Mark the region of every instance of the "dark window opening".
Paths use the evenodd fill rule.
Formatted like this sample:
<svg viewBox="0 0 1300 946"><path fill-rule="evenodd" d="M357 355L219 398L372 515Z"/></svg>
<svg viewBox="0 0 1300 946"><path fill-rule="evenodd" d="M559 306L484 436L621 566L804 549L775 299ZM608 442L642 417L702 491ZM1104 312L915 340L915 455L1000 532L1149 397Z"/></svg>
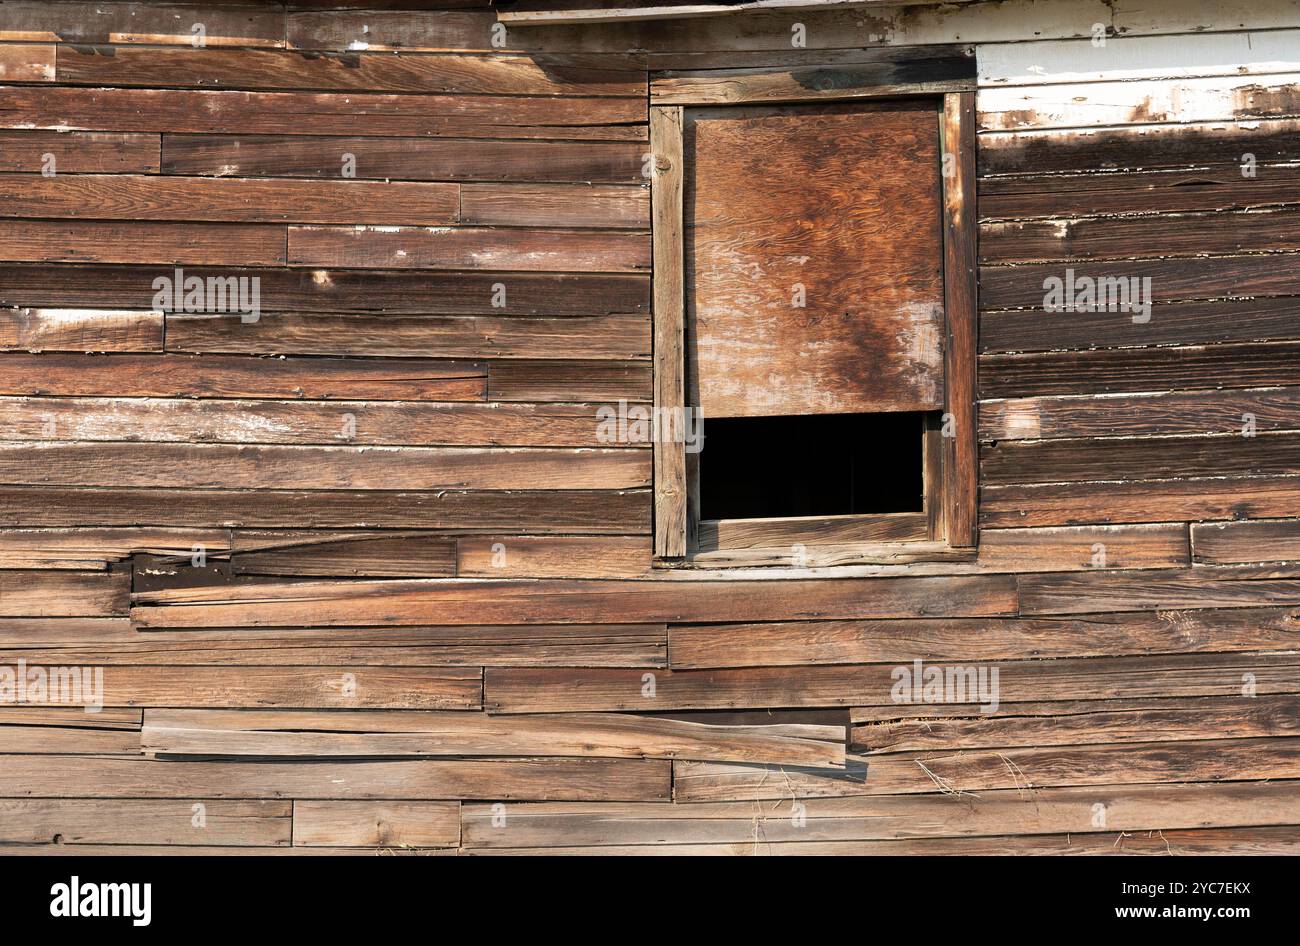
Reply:
<svg viewBox="0 0 1300 946"><path fill-rule="evenodd" d="M699 457L700 518L705 520L803 517L923 511L923 445L924 413L886 413L703 419L704 442Z"/></svg>

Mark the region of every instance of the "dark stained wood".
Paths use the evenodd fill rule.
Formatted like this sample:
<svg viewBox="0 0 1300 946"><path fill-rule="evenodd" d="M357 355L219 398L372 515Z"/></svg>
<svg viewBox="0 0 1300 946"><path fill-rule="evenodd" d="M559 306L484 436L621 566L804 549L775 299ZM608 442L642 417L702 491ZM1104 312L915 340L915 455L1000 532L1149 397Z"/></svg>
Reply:
<svg viewBox="0 0 1300 946"><path fill-rule="evenodd" d="M270 134L394 136L553 138L559 135L576 140L628 140L627 126L646 119L645 98L378 94L360 93L199 91L28 86L5 88L6 110L0 114L0 128L45 128L66 127L76 130L218 134Z"/></svg>
<svg viewBox="0 0 1300 946"><path fill-rule="evenodd" d="M1020 178L985 178L979 182L979 211L982 219L1029 217L1091 216L1106 214L1163 213L1239 209L1300 203L1300 170L1290 167L1256 167L1256 178L1243 177L1241 163L1203 169L1106 174L1057 174Z"/></svg>
<svg viewBox="0 0 1300 946"><path fill-rule="evenodd" d="M297 51L257 50L93 47L64 45L58 48L57 77L60 83L97 86L175 86L209 88L285 90L315 89L420 93L465 93L633 97L645 94L645 72L620 65L611 58L446 55L389 55L354 52L334 54L305 54Z"/></svg>
<svg viewBox="0 0 1300 946"><path fill-rule="evenodd" d="M303 315L263 314L256 323L243 322L239 316L167 315L167 350L174 352L383 356L393 358L483 359L487 358L568 359L579 353L588 358L622 361L649 357L650 319L640 314L582 318L540 319L506 317L441 317L313 314Z"/></svg>
<svg viewBox="0 0 1300 946"><path fill-rule="evenodd" d="M981 524L986 528L1071 525L1081 523L1136 523L1158 521L1269 518L1289 515L1300 501L1300 476L1221 477L1125 482L1121 481L1032 485L986 486L981 489Z"/></svg>
<svg viewBox="0 0 1300 946"><path fill-rule="evenodd" d="M1300 429L1300 388L1266 388L1260 389L1122 395L1102 399L1086 397L1051 397L985 401L980 406L981 440L1045 439L1082 437L1241 433L1249 421L1258 431Z"/></svg>
<svg viewBox="0 0 1300 946"><path fill-rule="evenodd" d="M301 269L216 269L186 266L186 277L238 276L258 278L263 311L350 312L383 312L387 314L553 316L649 312L649 280L645 276L466 273ZM7 305L126 309L152 309L155 292L151 284L159 274L157 267L0 265L0 301ZM497 284L506 287L505 306L493 305Z"/></svg>
<svg viewBox="0 0 1300 946"><path fill-rule="evenodd" d="M652 400L652 372L649 363L598 361L559 361L497 360L488 365L488 398L495 401L596 401L612 403L622 400L645 403Z"/></svg>
<svg viewBox="0 0 1300 946"><path fill-rule="evenodd" d="M453 224L458 221L460 192L454 184L399 182L214 179L111 174L107 175L61 175L50 178L34 175L0 175L0 217L92 217L100 219L186 221L221 220L231 222L361 223L419 225Z"/></svg>
<svg viewBox="0 0 1300 946"><path fill-rule="evenodd" d="M195 39L191 29L197 12L190 4L162 3L141 6L128 3L101 3L78 0L53 7L40 0L19 0L5 3L0 18L0 39L6 42L18 41L79 44L94 43L144 43L154 45L191 46ZM249 6L204 9L205 42L210 46L273 47L284 45L284 19L280 11Z"/></svg>
<svg viewBox="0 0 1300 946"><path fill-rule="evenodd" d="M737 68L706 68L695 71L679 70L657 73L652 77L650 92L652 105L718 105L740 103L794 102L888 97L892 96L957 92L975 88L976 81L973 57L961 55L922 59L923 54L912 60L865 63L838 63L831 65Z"/></svg>
<svg viewBox="0 0 1300 946"><path fill-rule="evenodd" d="M1227 564L1272 561L1300 561L1300 524L1293 520L1269 521L1224 523L1192 523L1191 530L1193 554L1195 562L1209 564Z"/></svg>
<svg viewBox="0 0 1300 946"><path fill-rule="evenodd" d="M1296 136L1300 120L1288 118L1257 121L1148 125L1140 135L1123 128L1089 130L1088 134L1027 132L986 136L982 141L980 172L985 175L1016 174L1043 174L1052 172L1137 170L1155 168L1202 168L1231 165L1240 178L1240 154L1254 153L1260 165L1292 161L1297 158Z"/></svg>
<svg viewBox="0 0 1300 946"><path fill-rule="evenodd" d="M980 226L979 252L981 264L1027 263L1042 260L1115 260L1152 256L1171 257L1216 254L1255 253L1296 249L1300 244L1300 209L1294 207L1241 211L1227 211L1145 216L1117 216L985 223Z"/></svg>
<svg viewBox="0 0 1300 946"><path fill-rule="evenodd" d="M638 141L582 142L536 140L524 141L477 139L391 138L266 135L215 136L163 134L162 139L162 167L163 173L249 177L339 177L346 153L355 156L357 179L622 183L644 183L643 158L647 145ZM26 134L35 132L0 132L0 136ZM157 160L157 138L153 138L155 167Z"/></svg>
<svg viewBox="0 0 1300 946"><path fill-rule="evenodd" d="M1130 391L1190 390L1230 386L1235 388L1300 385L1300 342L1265 343L1159 348L1135 348L1086 352L1064 352L986 355L980 357L980 392L986 398L1109 393Z"/></svg>
<svg viewBox="0 0 1300 946"><path fill-rule="evenodd" d="M280 264L286 262L285 227L271 225L131 222L112 223L23 220L0 222L0 260L66 263L144 263L248 266ZM151 287L152 279L142 287Z"/></svg>
<svg viewBox="0 0 1300 946"><path fill-rule="evenodd" d="M39 172L47 165L46 154L54 154L54 170L63 173L158 173L160 157L160 136L153 134L138 134L59 132L40 130L0 130L0 172Z"/></svg>
<svg viewBox="0 0 1300 946"><path fill-rule="evenodd" d="M317 528L416 528L504 530L571 533L575 531L617 534L650 529L649 491L518 490L501 492L435 491L297 491L277 489L246 491L225 489L187 490L12 487L0 489L0 525L45 526L103 525L224 526L255 528L295 528L307 521Z"/></svg>
<svg viewBox="0 0 1300 946"><path fill-rule="evenodd" d="M453 361L343 358L263 358L234 355L116 355L110 358L90 355L45 353L40 355L9 354L0 360L0 395L51 395L63 397L222 397L255 398L358 399L368 401L483 401L486 395L488 368L482 363Z"/></svg>
<svg viewBox="0 0 1300 946"><path fill-rule="evenodd" d="M983 448L980 463L985 484L1151 479L1193 476L1287 474L1300 473L1300 434L1264 432L1243 437L1239 418L1236 432L1213 437L1172 437L1155 440L1134 440L1117 438L1045 441L1004 441Z"/></svg>
<svg viewBox="0 0 1300 946"><path fill-rule="evenodd" d="M686 215L689 388L706 417L933 409L942 405L942 248L940 232L938 125L933 105L875 107L856 104L782 109L762 107L692 112L686 130L687 191ZM806 308L794 304L798 285L804 288Z"/></svg>
<svg viewBox="0 0 1300 946"><path fill-rule="evenodd" d="M1118 273L1115 262L1084 260L1067 264L1077 279L1122 275L1129 278L1151 279L1151 302L1300 294L1300 277L1287 255L1261 254L1237 256L1216 256L1195 259L1139 260L1124 262ZM1050 277L1065 278L1067 263L1056 262L1001 266L983 266L980 272L980 306L987 309L1023 307L1041 308L1045 302L1044 280Z"/></svg>
<svg viewBox="0 0 1300 946"><path fill-rule="evenodd" d="M650 225L649 192L643 187L541 184L467 184L461 187L460 224L471 225L647 229Z"/></svg>
<svg viewBox="0 0 1300 946"><path fill-rule="evenodd" d="M633 272L650 270L649 239L640 233L575 231L540 229L436 228L362 228L290 226L288 240L288 260L293 265L349 267L524 271L529 272Z"/></svg>
<svg viewBox="0 0 1300 946"><path fill-rule="evenodd" d="M1152 307L1150 320L1135 323L1130 316L1109 312L1046 313L1040 310L1013 310L982 313L980 320L980 349L985 352L1034 351L1179 344L1193 344L1290 339L1296 335L1294 316L1297 298L1284 296L1246 299L1158 304Z"/></svg>

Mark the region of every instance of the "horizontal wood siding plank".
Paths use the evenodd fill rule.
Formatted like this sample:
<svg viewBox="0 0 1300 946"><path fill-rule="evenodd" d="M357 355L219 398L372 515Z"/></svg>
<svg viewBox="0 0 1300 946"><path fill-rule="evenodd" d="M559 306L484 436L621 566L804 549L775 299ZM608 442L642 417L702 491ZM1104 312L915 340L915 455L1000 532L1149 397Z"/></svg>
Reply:
<svg viewBox="0 0 1300 946"><path fill-rule="evenodd" d="M1300 645L1300 632L1293 609L1283 608L1241 609L1088 615L1076 618L960 620L770 622L758 624L672 626L669 630L671 667L681 669L893 662L904 666L918 657L927 661L994 660L1290 650Z"/></svg>
<svg viewBox="0 0 1300 946"><path fill-rule="evenodd" d="M1272 521L1220 523L1192 523L1191 534L1194 559L1197 563L1212 564L1226 564L1273 561L1300 561L1300 522L1293 520L1276 520Z"/></svg>
<svg viewBox="0 0 1300 946"><path fill-rule="evenodd" d="M500 666L665 667L667 638L664 626L640 624L571 625L361 627L328 629L242 629L236 635L226 631L134 631L126 620L111 622L126 627L111 638L107 633L93 633L69 619L37 621L29 618L0 620L0 644L7 659L55 665L92 663L105 666L246 666L461 667ZM61 717L51 723L66 727L77 723ZM107 710L86 719L102 720L110 714ZM0 711L0 725L9 717ZM133 726L139 728L138 710Z"/></svg>
<svg viewBox="0 0 1300 946"><path fill-rule="evenodd" d="M1125 395L1106 397L1053 397L984 401L980 406L980 438L987 441L1130 436L1240 434L1248 430L1286 430L1300 428L1300 388L1284 388Z"/></svg>
<svg viewBox="0 0 1300 946"><path fill-rule="evenodd" d="M982 448L981 469L984 484L1112 480L1158 479L1167 477L1284 474L1300 473L1300 436L1288 432L1255 434L1238 419L1236 432L1213 437L1164 437L1157 439L1104 438L1043 441L1004 441Z"/></svg>
<svg viewBox="0 0 1300 946"><path fill-rule="evenodd" d="M299 585L265 585L236 589L182 589L141 595L133 616L143 626L193 627L210 626L323 626L358 623L361 613L384 624L426 624L436 614L438 623L598 623L602 621L659 622L856 617L918 616L940 610L956 615L997 616L1014 611L1013 580L1002 575L952 578L872 579L828 582L811 580L765 583L708 581L572 581L520 582L479 580ZM384 599L383 614L375 614L375 597Z"/></svg>
<svg viewBox="0 0 1300 946"><path fill-rule="evenodd" d="M163 314L155 311L112 311L100 310L23 308L0 310L0 350L104 352L161 352L163 347Z"/></svg>
<svg viewBox="0 0 1300 946"><path fill-rule="evenodd" d="M458 221L459 187L453 184L404 182L276 180L272 181L226 178L114 175L0 176L0 217L88 218L111 220L206 221L265 223L429 225L452 224Z"/></svg>
<svg viewBox="0 0 1300 946"><path fill-rule="evenodd" d="M231 801L207 798L166 800L138 799L82 799L0 800L0 842L15 843L63 845L174 845L287 847L291 840L291 802L264 800ZM196 819L196 808L202 808L202 819Z"/></svg>
<svg viewBox="0 0 1300 946"><path fill-rule="evenodd" d="M721 726L659 718L604 714L578 714L507 719L467 713L270 713L264 712L147 710L142 742L145 750L167 755L297 757L302 756L569 756L573 757L722 759L824 767L844 766L844 727L783 725L761 726Z"/></svg>
<svg viewBox="0 0 1300 946"><path fill-rule="evenodd" d="M506 713L701 710L759 706L788 707L895 705L896 665L769 667L740 669L662 671L655 674L653 696L639 672L623 670L489 669L484 679L485 707L491 712ZM1292 655L1190 655L1155 657L1114 657L1101 661L1090 659L1025 660L999 663L999 704L1062 699L1134 698L1160 696L1240 695L1243 673L1253 673L1260 693L1300 693L1300 659ZM1036 609L1047 612L1054 607L1047 590L1031 589ZM972 688L954 701L979 706L982 698ZM1092 599L1092 611L1105 609Z"/></svg>
<svg viewBox="0 0 1300 946"><path fill-rule="evenodd" d="M126 571L106 572L34 571L0 571L0 617L47 617L70 616L103 617L126 614L130 591L130 577Z"/></svg>
<svg viewBox="0 0 1300 946"><path fill-rule="evenodd" d="M477 668L383 667L314 667L136 666L116 665L102 669L102 702L116 706L191 706L198 707L251 706L371 708L477 709L480 705L481 673ZM47 701L52 705L82 705L83 700L50 690Z"/></svg>
<svg viewBox="0 0 1300 946"><path fill-rule="evenodd" d="M648 486L650 460L644 451L605 449L584 451L516 448L393 448L242 446L220 444L0 443L0 483L119 487L331 489L561 489L622 489Z"/></svg>
<svg viewBox="0 0 1300 946"><path fill-rule="evenodd" d="M54 6L39 0L19 0L5 4L0 20L0 39L6 42L27 41L74 44L105 43L192 46L196 35L192 29L199 11L191 5L171 3L86 2L79 0ZM284 16L282 11L246 6L203 9L204 42L211 46L260 47L284 47Z"/></svg>
<svg viewBox="0 0 1300 946"><path fill-rule="evenodd" d="M162 135L162 171L167 174L286 178L290 177L337 178L348 155L353 155L356 179L545 182L589 182L595 184L642 184L646 179L643 172L646 143L635 141L573 141L424 138L390 138L272 135ZM157 166L158 139L153 137L155 170ZM0 133L0 143L9 135L38 133Z"/></svg>
<svg viewBox="0 0 1300 946"><path fill-rule="evenodd" d="M0 221L0 260L54 263L143 263L247 266L282 264L286 262L285 227L271 225L129 222L76 222L25 220L21 221Z"/></svg>
<svg viewBox="0 0 1300 946"><path fill-rule="evenodd" d="M0 489L0 526L125 526L144 525L192 527L297 528L306 520L320 528L468 529L494 531L626 534L630 528L640 533L649 529L650 505L648 490L526 490L483 492L453 490L419 491L298 491L278 489L230 490L15 487Z"/></svg>
<svg viewBox="0 0 1300 946"><path fill-rule="evenodd" d="M430 446L647 447L643 442L623 443L602 434L598 404L536 405L532 404L344 401L205 400L137 398L0 398L0 423L11 440L202 442L285 444L336 444Z"/></svg>
<svg viewBox="0 0 1300 946"><path fill-rule="evenodd" d="M368 92L522 94L632 97L645 94L646 73L607 59L566 57L540 58L515 55L391 55L351 52L338 55L303 54L297 51L91 47L65 45L58 48L57 77L60 83L99 86L175 86L209 88L287 90L310 89Z"/></svg>
<svg viewBox="0 0 1300 946"><path fill-rule="evenodd" d="M487 358L570 359L577 351L592 359L624 360L649 358L651 321L645 315L614 315L588 318L540 319L485 317L414 317L366 315L264 315L255 323L242 322L239 317L199 315L170 315L166 318L168 351L262 354L364 355L398 358L424 357L479 360Z"/></svg>
<svg viewBox="0 0 1300 946"><path fill-rule="evenodd" d="M442 272L278 269L238 270L185 267L183 278L242 277L259 279L262 312L288 311L433 315L559 316L649 312L649 280L646 276L465 273ZM159 272L156 267L0 265L0 300L4 305L128 309L152 309L157 291L152 284L157 276L175 276L174 272ZM505 286L504 306L497 285Z"/></svg>
<svg viewBox="0 0 1300 946"><path fill-rule="evenodd" d="M293 845L308 847L377 847L390 848L457 847L460 840L460 805L455 802L410 801L385 803L369 802L304 800L293 802Z"/></svg>
<svg viewBox="0 0 1300 946"><path fill-rule="evenodd" d="M0 130L0 172L38 172L51 166L45 155L53 155L53 170L57 173L126 173L155 174L159 171L161 140L158 134L98 133L37 130Z"/></svg>
<svg viewBox="0 0 1300 946"><path fill-rule="evenodd" d="M1180 743L1174 753L1165 742L1127 744L1120 753L1110 745L1019 748L1006 746L995 750L965 750L955 753L900 753L872 756L863 784L835 778L830 769L789 771L790 788L777 787L772 767L689 761L674 762L674 798L681 802L737 801L786 798L792 794L812 797L840 794L873 795L941 792L959 796L999 789L1037 791L1047 786L1104 785L1122 782L1135 784L1186 781L1196 777L1249 780L1294 777L1300 768L1300 758L1291 739L1249 739Z"/></svg>
<svg viewBox="0 0 1300 946"><path fill-rule="evenodd" d="M571 272L632 272L649 270L649 240L645 234L519 229L438 228L434 229L342 227L289 227L289 263L296 265L352 267Z"/></svg>
<svg viewBox="0 0 1300 946"><path fill-rule="evenodd" d="M1144 481L1014 485L981 488L981 523L988 528L1056 526L1089 523L1138 523L1154 521L1270 518L1290 515L1300 502L1300 477L1285 476L1277 477L1219 477Z"/></svg>
<svg viewBox="0 0 1300 946"><path fill-rule="evenodd" d="M466 805L463 810L462 837L467 848L686 843L727 843L760 846L767 842L996 836L1001 834L1102 833L1093 815L1096 803L1106 805L1105 833L1216 826L1288 824L1300 789L1285 782L1272 784L1237 783L1167 786L1145 785L1045 789L1030 796L1015 789L993 791L959 800L940 794L810 800L806 806L807 822L795 825L788 800L755 807L752 802L669 805L519 805L510 810L510 831L493 827L491 805Z"/></svg>
<svg viewBox="0 0 1300 946"><path fill-rule="evenodd" d="M408 401L468 402L485 400L488 378L487 365L477 362L397 359L252 357L214 354L119 355L108 359L91 355L46 353L39 355L10 354L0 359L0 393L7 395L127 398L162 398L355 399L367 401ZM206 408L193 405L192 410L201 413ZM93 337L102 339L102 330Z"/></svg>
<svg viewBox="0 0 1300 946"><path fill-rule="evenodd" d="M226 799L427 799L647 801L669 798L670 763L658 760L602 759L540 760L415 760L376 762L221 762L43 756L13 756L0 771L0 795L12 798L62 798L73 789L84 797L107 798L122 796L157 799L202 797Z"/></svg>
<svg viewBox="0 0 1300 946"><path fill-rule="evenodd" d="M513 138L628 140L633 125L647 121L646 98L382 94L370 93L202 91L54 86L4 86L5 109L0 112L0 128L20 128L213 134L267 134Z"/></svg>

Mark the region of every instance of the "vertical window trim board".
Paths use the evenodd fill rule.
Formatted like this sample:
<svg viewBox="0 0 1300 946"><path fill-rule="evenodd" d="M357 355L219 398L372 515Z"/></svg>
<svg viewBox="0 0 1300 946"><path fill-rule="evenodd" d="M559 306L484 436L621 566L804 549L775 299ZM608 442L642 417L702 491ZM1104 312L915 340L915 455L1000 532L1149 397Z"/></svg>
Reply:
<svg viewBox="0 0 1300 946"><path fill-rule="evenodd" d="M976 431L977 343L978 324L977 303L976 157L975 92L946 92L941 113L941 155L954 155L952 174L942 174L944 222L942 230L946 341L944 390L946 410L952 416L954 436L944 438L943 461L942 522L935 524L951 547L974 547L977 543L978 456Z"/></svg>
<svg viewBox="0 0 1300 946"><path fill-rule="evenodd" d="M653 165L652 192L653 378L655 411L659 422L653 448L655 557L667 561L684 560L688 547L687 480L685 441L669 436L664 419L679 416L685 407L685 310L683 108L677 105L650 108L650 134Z"/></svg>
<svg viewBox="0 0 1300 946"><path fill-rule="evenodd" d="M975 91L947 91L938 96L930 88L914 93L938 99L940 155L955 154L953 175L941 174L943 219L941 227L945 317L945 412L952 416L954 437L936 437L937 431L927 436L924 462L927 487L941 481L937 498L927 490L928 541L862 546L862 562L880 560L881 555L919 561L939 559L974 548L977 542L977 448L975 429L977 315L975 201ZM684 112L686 107L718 104L715 100L650 106L650 144L653 157L652 194L652 244L654 405L660 425L654 446L654 554L658 567L689 565L699 510L692 511L688 467L699 458L687 456L683 437L666 435L686 408L685 367ZM877 97L861 93L836 96L835 101ZM773 550L752 550L755 563ZM715 556L705 554L699 563L706 566ZM754 104L742 98L726 104ZM828 95L809 96L825 103Z"/></svg>

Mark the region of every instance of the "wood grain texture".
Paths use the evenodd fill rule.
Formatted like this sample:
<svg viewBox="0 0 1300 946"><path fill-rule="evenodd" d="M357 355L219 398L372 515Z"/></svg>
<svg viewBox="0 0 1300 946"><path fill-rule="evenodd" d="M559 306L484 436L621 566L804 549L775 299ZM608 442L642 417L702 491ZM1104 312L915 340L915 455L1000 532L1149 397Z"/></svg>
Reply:
<svg viewBox="0 0 1300 946"><path fill-rule="evenodd" d="M133 616L142 627L265 626L338 625L360 623L362 614L383 624L428 624L434 614L440 623L591 623L615 619L627 622L661 622L842 617L920 616L941 607L953 614L996 616L1010 613L1014 607L1013 581L1003 575L949 578L873 579L829 582L813 580L766 583L709 581L556 581L513 583L508 581L342 583L331 586L265 585L220 589L186 589L139 594ZM386 600L382 614L375 614L373 604L377 595Z"/></svg>
<svg viewBox="0 0 1300 946"><path fill-rule="evenodd" d="M474 448L414 448L305 447L211 444L27 443L0 443L0 483L116 487L335 489L539 489L624 489L648 486L650 461L641 450L605 449L587 451L516 448L491 449L488 454Z"/></svg>
<svg viewBox="0 0 1300 946"><path fill-rule="evenodd" d="M1124 614L1089 614L1075 618L1026 618L989 620L831 621L683 626L670 627L671 666L675 669L853 664L893 661L904 665L919 655L928 661L976 659L1001 660L1178 653L1263 652L1293 649L1297 641L1296 615L1292 608L1259 608Z"/></svg>
<svg viewBox="0 0 1300 946"><path fill-rule="evenodd" d="M0 116L0 127L128 132L212 134L280 134L319 135L553 138L561 131L566 138L582 140L628 140L627 126L646 119L645 98L439 95L360 93L206 91L55 86L14 86L5 88L6 108Z"/></svg>
<svg viewBox="0 0 1300 946"><path fill-rule="evenodd" d="M753 108L691 111L685 131L687 171L684 237L689 248L686 285L690 390L706 417L937 409L942 404L942 254L939 228L939 144L934 107L845 105L792 109Z"/></svg>
<svg viewBox="0 0 1300 946"><path fill-rule="evenodd" d="M155 799L204 797L225 799L280 798L337 800L362 799L506 799L645 801L668 799L670 763L657 760L427 760L332 762L243 762L171 761L75 756L15 756L0 772L0 791L7 798L66 798L72 784L82 797L105 798L120 796Z"/></svg>
<svg viewBox="0 0 1300 946"><path fill-rule="evenodd" d="M687 404L686 289L685 222L684 216L686 177L684 111L675 107L657 107L651 110L651 140L655 162L652 195L652 247L654 271L654 406L667 417L680 417L684 425ZM661 560L681 559L687 552L691 517L688 511L687 468L684 441L658 436L654 445L654 553Z"/></svg>
<svg viewBox="0 0 1300 946"><path fill-rule="evenodd" d="M460 805L455 802L394 802L390 803L304 800L293 803L293 845L308 847L371 847L390 848L457 847L460 840Z"/></svg>
<svg viewBox="0 0 1300 946"><path fill-rule="evenodd" d="M976 444L978 293L975 178L976 162L975 111L976 99L973 91L947 94L943 101L942 136L943 169L943 275L946 336L943 348L945 421L951 420L952 430L942 437L942 522L945 540L954 547L975 546L978 536L977 496L980 472Z"/></svg>
<svg viewBox="0 0 1300 946"><path fill-rule="evenodd" d="M646 144L638 141L503 140L438 138L259 135L195 135L163 134L162 139L162 171L167 174L289 178L293 177L334 178L340 175L345 155L353 154L357 179L549 182L644 183L643 162ZM0 142L4 135L39 134L34 132L0 132ZM158 140L152 137L156 171Z"/></svg>
<svg viewBox="0 0 1300 946"><path fill-rule="evenodd" d="M729 760L826 767L844 766L845 728L808 725L726 726L627 715L577 714L507 718L467 713L283 713L229 711L149 710L140 742L146 751L167 755L261 757L334 756L493 756L687 759L724 758Z"/></svg>
<svg viewBox="0 0 1300 946"><path fill-rule="evenodd" d="M0 215L7 217L95 218L102 219L180 221L216 220L255 223L361 223L399 225L455 224L458 220L460 191L454 184L399 182L275 180L271 181L225 178L115 175L66 175L49 178L35 175L0 175Z"/></svg>
<svg viewBox="0 0 1300 946"><path fill-rule="evenodd" d="M163 345L163 314L156 311L119 311L71 309L23 309L0 310L0 350L15 350L33 352L55 351L116 352L161 352Z"/></svg>

